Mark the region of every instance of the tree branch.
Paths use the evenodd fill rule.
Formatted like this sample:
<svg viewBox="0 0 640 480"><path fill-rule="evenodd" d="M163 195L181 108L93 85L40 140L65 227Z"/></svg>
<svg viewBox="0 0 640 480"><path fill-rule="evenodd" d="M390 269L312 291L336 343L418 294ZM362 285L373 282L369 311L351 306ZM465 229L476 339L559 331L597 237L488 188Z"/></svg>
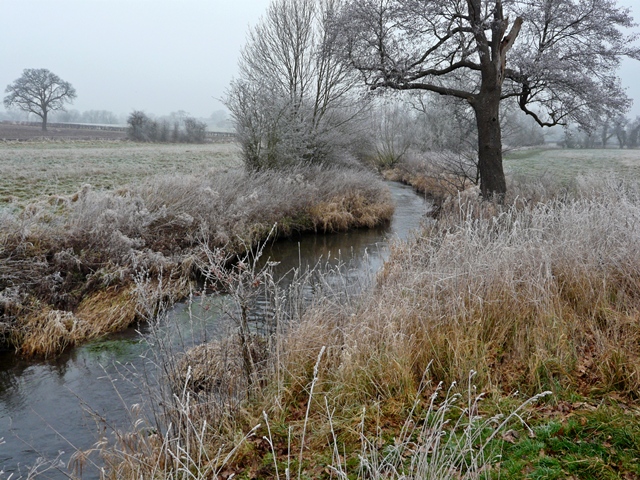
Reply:
<svg viewBox="0 0 640 480"><path fill-rule="evenodd" d="M466 100L470 103L475 102L475 94L463 90L424 83L398 83L386 80L388 81L381 82L371 86L372 90L382 87L391 88L397 90L421 90L430 91L441 95L452 96Z"/></svg>

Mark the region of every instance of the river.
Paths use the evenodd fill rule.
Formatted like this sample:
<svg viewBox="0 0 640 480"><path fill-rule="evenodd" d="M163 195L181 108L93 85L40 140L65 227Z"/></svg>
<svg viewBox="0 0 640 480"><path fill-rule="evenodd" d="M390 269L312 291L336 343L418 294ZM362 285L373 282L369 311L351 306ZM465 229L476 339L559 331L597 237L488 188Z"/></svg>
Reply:
<svg viewBox="0 0 640 480"><path fill-rule="evenodd" d="M140 331L132 329L71 350L52 361L23 360L9 352L0 353L0 440L0 479L28 478L37 472L39 478L68 478L67 464L74 451L91 447L103 432L131 427L133 420L130 413L132 404L143 403L149 393L142 388L139 380L150 368L152 360L144 327ZM276 242L265 250L265 256L279 263L276 272L285 272L300 265L313 264L320 259L341 259L361 274L378 270L388 254L389 242L396 238L407 239L425 218L429 204L413 192L411 188L395 183L388 183L396 204L395 213L389 227L324 235L303 235L295 239ZM176 329L171 335L186 335L184 331L192 331L192 318L201 314L195 310L197 303L191 308L179 304L171 311L172 323ZM86 465L82 478L99 478L98 468ZM211 337L221 335L216 322L207 322L204 327L212 330L206 334Z"/></svg>

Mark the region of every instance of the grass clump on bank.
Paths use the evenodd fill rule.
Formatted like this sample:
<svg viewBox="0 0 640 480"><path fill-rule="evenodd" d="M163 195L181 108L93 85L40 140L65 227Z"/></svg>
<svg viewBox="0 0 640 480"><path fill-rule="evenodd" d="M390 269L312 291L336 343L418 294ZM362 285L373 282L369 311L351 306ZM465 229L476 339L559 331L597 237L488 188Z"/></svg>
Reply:
<svg viewBox="0 0 640 480"><path fill-rule="evenodd" d="M340 393L340 398L370 394L393 398L397 393L414 391L426 366L432 361L431 371L436 380L462 379L471 369L479 371L477 380L479 388L534 393L543 390L574 390L586 395L615 391L633 398L640 396L640 236L640 189L615 180L582 179L576 194L539 203L529 203L515 195L504 207L486 202L453 200L444 205L438 221L427 227L415 241L397 244L379 276L379 282L373 294L365 296L358 308L345 316L308 313L309 318L288 334L287 341L300 347L286 349L292 352L317 351L319 345L338 345L339 353L330 367L331 385L361 385ZM309 369L310 358L291 358L289 372Z"/></svg>
<svg viewBox="0 0 640 480"><path fill-rule="evenodd" d="M515 188L502 205L457 196L444 203L437 221L427 226L413 241L396 244L374 287L346 300L322 292L287 329L265 339L269 359L259 364L259 381L250 383L243 403L220 417L220 410L207 417L208 389L198 391L189 421L198 426L224 423L225 427L203 437L198 448L211 453L261 422L255 438L243 444L220 472L238 473L239 478L276 478L276 471L300 472L297 478L413 478L415 462L434 463L437 449L422 444L434 414L447 401L441 397L428 407L439 382L461 382L464 403L443 413L442 439L452 438L451 449L464 448L464 435L456 433L457 418L489 418L498 412L512 413L518 405L546 389L554 393L541 406L520 411L497 435L492 433L500 422L481 427L473 448L491 437L491 452L476 466L467 460L475 453L465 450L464 462L450 465L433 478L627 478L636 475L640 448L639 418L640 378L640 188L616 179L580 178L573 191L554 196L543 185ZM464 382L471 370L477 370L473 385L488 393L486 402L474 403L475 390ZM392 466L381 461L398 445L410 445ZM406 425L412 425L411 434L405 438Z"/></svg>
<svg viewBox="0 0 640 480"><path fill-rule="evenodd" d="M161 296L174 301L187 295L197 272L197 262L206 257L203 248L223 247L228 254L240 254L266 237L276 223L276 238L304 231L328 232L377 225L390 220L394 208L389 192L374 175L364 171L317 167L300 167L285 171L248 174L234 170L201 175L159 176L112 191L97 191L87 184L76 194L48 196L23 206L11 204L0 211L0 321L5 340L24 355L52 355L66 347L127 326L136 319L135 280L136 275L144 275L164 284Z"/></svg>
<svg viewBox="0 0 640 480"><path fill-rule="evenodd" d="M464 156L450 152L430 152L421 154L411 153L398 162L383 171L383 176L389 180L398 181L413 187L415 191L431 199L435 205L439 205L447 198L478 184L478 180L475 166L467 160Z"/></svg>

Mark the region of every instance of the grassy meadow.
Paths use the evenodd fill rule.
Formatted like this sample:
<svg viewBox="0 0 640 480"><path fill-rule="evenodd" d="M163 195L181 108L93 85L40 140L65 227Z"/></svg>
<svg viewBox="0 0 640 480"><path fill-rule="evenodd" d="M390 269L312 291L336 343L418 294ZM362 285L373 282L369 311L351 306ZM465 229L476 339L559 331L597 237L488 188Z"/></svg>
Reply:
<svg viewBox="0 0 640 480"><path fill-rule="evenodd" d="M530 178L547 178L564 183L571 182L580 174L600 174L613 172L624 178L640 178L640 150L634 149L621 150L616 148L606 149L571 149L549 148L528 148L505 153L504 167L507 174L520 175Z"/></svg>
<svg viewBox="0 0 640 480"><path fill-rule="evenodd" d="M239 148L232 143L213 143L188 145L164 144L140 144L118 141L32 141L28 142L0 142L0 164L2 171L0 178L0 204L14 200L25 201L44 195L68 195L79 191L83 184L90 184L97 189L114 189L156 175L208 174L223 169L240 167Z"/></svg>

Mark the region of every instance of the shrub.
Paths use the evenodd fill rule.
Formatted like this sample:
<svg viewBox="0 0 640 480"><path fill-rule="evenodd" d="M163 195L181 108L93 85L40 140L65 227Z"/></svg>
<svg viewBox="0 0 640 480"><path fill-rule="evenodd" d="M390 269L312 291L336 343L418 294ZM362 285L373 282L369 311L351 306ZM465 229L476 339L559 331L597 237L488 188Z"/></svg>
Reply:
<svg viewBox="0 0 640 480"><path fill-rule="evenodd" d="M130 140L144 142L154 141L158 127L157 123L148 117L144 112L138 111L133 111L127 119L128 128L127 126L127 136Z"/></svg>
<svg viewBox="0 0 640 480"><path fill-rule="evenodd" d="M182 129L180 122L174 122L172 130L167 121L158 122L148 117L144 112L138 111L133 111L128 118L127 138L134 141L147 142L201 143L206 142L206 123L191 117L184 118Z"/></svg>

